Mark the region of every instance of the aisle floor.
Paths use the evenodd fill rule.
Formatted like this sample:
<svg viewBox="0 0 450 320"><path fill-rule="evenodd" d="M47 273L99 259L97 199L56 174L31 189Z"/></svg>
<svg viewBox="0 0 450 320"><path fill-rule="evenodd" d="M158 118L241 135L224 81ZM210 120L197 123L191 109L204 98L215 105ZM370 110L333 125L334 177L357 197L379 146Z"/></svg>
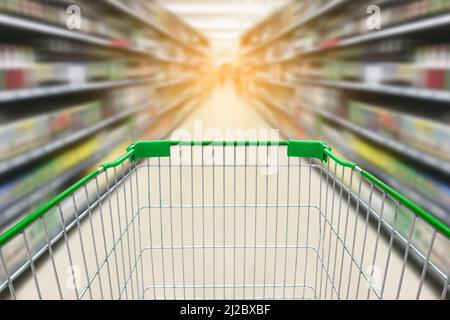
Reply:
<svg viewBox="0 0 450 320"><path fill-rule="evenodd" d="M175 132L175 133L181 129L186 130L191 134L191 140L227 140L227 131L234 133L235 137L240 131L248 131L249 129L258 133L269 133L276 129L269 126L267 122L258 114L256 110L248 106L248 104L237 97L234 88L230 85L217 86L209 98L203 103L199 107ZM262 139L265 137L257 137Z"/></svg>
<svg viewBox="0 0 450 320"><path fill-rule="evenodd" d="M320 204L322 194L313 190L307 194L301 191L324 185L319 175L310 164L299 162L291 163L276 176L260 178L261 187L249 192L251 182L258 182L258 168L237 168L236 149L218 155L224 159L234 158L234 168L227 168L228 159L221 163L223 169L193 167L196 162L193 148L190 152L192 164L185 168L176 167L170 162L149 162L130 174L130 187L118 188L116 193L136 197L140 209L127 228L123 229L117 243L113 242L114 235L106 235L106 242L114 244L107 272L103 264L100 271L93 252L79 250L79 232L69 233L73 261L79 261L83 267L83 254L91 259L86 268L97 272L84 296L100 297L97 292L117 277L117 283L125 283L122 293L119 284L110 290L113 296L155 298L294 298L299 299L336 298L342 286L343 296L366 298L370 290L369 283L358 275L358 270L338 243L338 238L333 243L331 228L329 239L330 248L320 251L322 220L315 206L303 206L299 204ZM175 132L174 139L207 140L228 140L227 129L245 131L251 129L271 131L270 125L253 109L237 98L231 86L217 87L212 94ZM105 222L98 219L102 214L127 218L127 214L118 208L121 195L113 194L102 206L104 212L96 210L92 213L93 226L97 226L91 240L102 245L106 234L99 226L104 225L106 230L117 223L115 218ZM51 284L55 278L50 259L37 266L38 279L47 298L58 298L58 288ZM402 298L415 298L407 293L416 291L419 273L407 267L404 280ZM355 252L372 251L378 237L375 228L368 227L367 248L362 247L362 238L355 239ZM31 278L16 291L19 297L36 298L35 284ZM392 251L390 274L394 277L402 272L403 256ZM346 209L349 226L358 222L364 226L365 220L349 205ZM54 255L57 265L68 265L65 246L57 246ZM123 244L130 246L130 237L134 238L137 232L144 246L135 252L119 247ZM385 298L394 298L397 294L395 281L386 281ZM437 294L426 284L422 291L421 298L436 298ZM89 239L91 224L83 221L80 232ZM379 258L389 255L387 243L379 246ZM65 267L59 275L65 285L71 275ZM150 188L159 196L159 203L150 204ZM161 188L161 176L169 179L169 188ZM67 297L73 297L73 289L61 288ZM332 199L340 195L327 186ZM267 205L287 202L286 208ZM297 184L293 182L297 176L307 177ZM257 199L252 205L247 199L247 195ZM370 258L363 267L365 273L370 265ZM125 268L132 271L130 277L126 278ZM140 191L136 194L132 193L134 184ZM120 258L115 267L112 257ZM185 208L183 199L191 199ZM108 206L108 202L117 203L117 207ZM289 204L296 201L297 205L291 208ZM211 205L205 209L205 199ZM347 287L357 288L347 293ZM286 160L281 156L280 165Z"/></svg>

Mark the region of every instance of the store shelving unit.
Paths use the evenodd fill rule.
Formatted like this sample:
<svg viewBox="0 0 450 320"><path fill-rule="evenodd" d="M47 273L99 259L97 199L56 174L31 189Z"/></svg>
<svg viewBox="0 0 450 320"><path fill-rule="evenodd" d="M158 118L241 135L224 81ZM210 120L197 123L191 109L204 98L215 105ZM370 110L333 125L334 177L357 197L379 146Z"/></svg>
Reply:
<svg viewBox="0 0 450 320"><path fill-rule="evenodd" d="M438 170L445 174L450 174L450 163L449 161L417 149L386 136L374 132L370 130L355 124L348 120L342 118L330 112L319 109L314 109L305 105L304 103L299 103L299 107L307 111L321 116L326 119L354 132L359 135L382 145L395 151L403 154L411 158L428 166L434 167Z"/></svg>
<svg viewBox="0 0 450 320"><path fill-rule="evenodd" d="M166 137L174 127L192 111L210 89L209 71L209 40L153 1L133 1L109 0L95 1L79 0L70 2L31 0L33 6L25 6L25 1L0 3L0 25L3 31L0 36L0 135L6 149L0 161L0 232L61 191L93 167L113 156L112 151L140 139L157 139ZM69 30L61 17L66 17L66 7L72 4L82 7L82 30ZM107 139L98 149L88 143L94 139ZM69 151L78 147L84 156L78 159ZM35 250L39 245L40 239L30 239L30 244ZM60 173L61 159L69 162ZM43 130L49 131L42 138ZM70 124L76 120L75 128ZM83 52L79 56L73 52Z"/></svg>
<svg viewBox="0 0 450 320"><path fill-rule="evenodd" d="M312 13L301 14L301 17L292 24L288 26L272 36L268 39L249 48L243 54L251 54L268 47L277 41L281 40L284 37L288 36L296 30L305 25L309 22L327 13L329 13L336 9L340 6L344 4L347 0L334 0L326 2L322 6L316 9L313 8ZM258 30L262 24L259 24L251 30ZM244 39L252 34L250 30L246 35L243 36ZM264 23L270 23L270 20L268 20ZM277 14L282 14L282 11Z"/></svg>
<svg viewBox="0 0 450 320"><path fill-rule="evenodd" d="M207 56L208 52L205 51L196 46L191 44L185 40L175 36L163 26L159 25L159 24L152 21L151 17L145 16L131 9L124 4L119 0L102 0L106 3L110 5L118 10L139 21L151 28L157 31L161 34L170 39L174 42L195 53L200 55ZM185 25L185 28L195 33L199 40L204 43L208 43L208 40L200 34L195 31L187 25ZM173 14L171 17L176 18Z"/></svg>
<svg viewBox="0 0 450 320"><path fill-rule="evenodd" d="M368 34L358 35L353 37L349 37L335 42L331 45L323 46L318 46L293 52L291 55L284 57L259 61L258 64L271 64L283 62L291 62L306 55L322 53L331 50L340 49L351 46L359 45L363 45L369 42L380 40L397 36L401 36L436 29L448 27L450 24L450 14L446 14L438 17L432 17L403 25L386 28L386 30L375 31ZM268 47L275 42L283 40L283 36L289 35L290 32L284 31L281 35L259 45L255 48L251 48L244 51L244 55L249 55L263 49ZM309 21L320 16L320 14L317 15L313 15ZM327 10L320 13L325 14L330 11ZM297 29L299 26L289 28ZM337 4L331 8L333 8L337 8ZM342 4L343 0L338 3Z"/></svg>
<svg viewBox="0 0 450 320"><path fill-rule="evenodd" d="M16 102L20 100L28 100L68 94L81 93L90 91L105 90L112 90L121 87L143 84L151 82L153 77L148 78L142 78L121 80L103 81L94 82L82 84L69 85L65 84L46 87L28 88L16 90L0 92L0 103L12 102Z"/></svg>
<svg viewBox="0 0 450 320"><path fill-rule="evenodd" d="M349 159L372 171L385 181L443 221L450 222L450 163L448 158L449 142L444 138L445 132L450 132L449 118L450 88L450 68L448 46L450 18L450 1L397 1L393 0L377 1L318 1L298 0L292 2L247 32L241 39L240 74L240 91L270 122L290 115L297 130L289 129L285 123L274 123L276 127L283 128L285 136L289 138L305 137L311 139L323 139ZM385 152L396 162L391 165L411 170L438 192L433 195L400 172L397 176L392 168L378 166L383 160L378 161L366 153L369 148L364 149L352 141L345 141L345 135L336 135L329 132L345 133L377 151L377 155ZM364 27L368 16L366 8L374 3L380 6L383 19L381 29L370 30ZM428 145L419 144L419 134L427 135ZM407 226L402 226L402 232L407 233ZM440 252L445 256L449 252Z"/></svg>
<svg viewBox="0 0 450 320"><path fill-rule="evenodd" d="M296 81L319 86L332 87L345 90L350 90L368 92L410 98L441 102L450 103L450 92L446 91L415 88L408 88L392 85L369 84L346 81L323 80L315 79L302 79L300 78Z"/></svg>
<svg viewBox="0 0 450 320"><path fill-rule="evenodd" d="M134 114L149 108L150 103L146 103L143 106L135 108L131 108L109 118L105 119L94 125L83 129L77 132L55 140L47 144L38 147L7 160L0 162L0 174L3 174L13 170L34 160L45 156L63 148L92 135L97 132Z"/></svg>
<svg viewBox="0 0 450 320"><path fill-rule="evenodd" d="M0 12L0 23L3 27L15 29L37 33L41 33L47 36L59 37L82 42L89 44L101 46L111 49L119 49L135 53L146 55L152 54L143 48L132 46L120 46L114 43L112 39L97 36L82 32L69 30L61 26L50 25L46 23L38 21L34 21L24 17L12 16L8 14L4 14ZM201 49L175 36L164 27L152 22L152 16L144 17L129 8L120 1L110 0L103 0L104 3L116 9L121 13L125 13L127 16L139 21L147 27L157 31L158 33L171 40L178 45L188 49L190 51L202 56L207 57L208 53L205 49ZM198 33L194 37L201 39L203 44L207 44L208 40ZM194 31L185 25L186 29ZM182 23L179 19L177 23Z"/></svg>

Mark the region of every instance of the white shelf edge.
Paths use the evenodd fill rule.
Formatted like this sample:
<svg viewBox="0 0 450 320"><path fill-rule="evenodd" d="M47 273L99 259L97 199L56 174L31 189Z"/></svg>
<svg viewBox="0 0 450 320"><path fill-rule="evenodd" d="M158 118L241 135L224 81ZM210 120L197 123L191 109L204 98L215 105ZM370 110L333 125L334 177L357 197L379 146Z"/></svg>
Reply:
<svg viewBox="0 0 450 320"><path fill-rule="evenodd" d="M340 41L339 46L348 46L388 37L400 35L407 33L426 30L434 28L446 26L450 24L450 14L445 14L445 15L428 18L421 19L417 21L414 21L396 26L388 27L384 30L383 29L369 33L352 37L351 38Z"/></svg>
<svg viewBox="0 0 450 320"><path fill-rule="evenodd" d="M396 86L392 85L378 85L336 80L324 80L302 79L296 79L296 81L309 84L354 90L375 92L373 93L387 94L419 99L440 101L441 102L450 102L450 91L417 88Z"/></svg>
<svg viewBox="0 0 450 320"><path fill-rule="evenodd" d="M145 78L141 78L122 80L103 81L87 83L78 85L61 85L45 87L29 88L7 91L0 91L0 103L3 103L13 101L30 99L35 98L39 98L51 96L74 93L85 91L89 91L113 88L124 86L149 82L153 80L153 77L149 77Z"/></svg>
<svg viewBox="0 0 450 320"><path fill-rule="evenodd" d="M0 24L12 27L19 29L43 33L72 39L90 43L103 46L111 46L110 42L103 38L98 37L91 35L85 34L75 31L66 30L61 27L54 26L43 22L34 21L26 18L12 16L4 13L0 13Z"/></svg>
<svg viewBox="0 0 450 320"><path fill-rule="evenodd" d="M12 16L0 12L0 25L3 25L15 28L20 30L24 30L32 32L36 32L69 39L105 47L118 50L124 50L141 54L147 54L149 53L145 50L133 47L126 47L114 46L111 41L108 39L71 30L67 30L62 27L52 25L45 22L34 21L26 18Z"/></svg>

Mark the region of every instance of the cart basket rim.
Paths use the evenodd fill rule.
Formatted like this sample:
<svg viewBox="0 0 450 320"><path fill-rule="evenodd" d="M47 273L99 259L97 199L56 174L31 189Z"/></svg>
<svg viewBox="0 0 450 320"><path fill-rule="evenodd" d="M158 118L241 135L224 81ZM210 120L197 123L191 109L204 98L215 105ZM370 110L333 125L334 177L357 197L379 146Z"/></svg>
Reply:
<svg viewBox="0 0 450 320"><path fill-rule="evenodd" d="M52 208L67 198L107 169L114 168L119 166L128 160L134 162L144 158L170 157L170 150L172 146L233 146L237 147L241 146L245 147L254 146L287 146L289 157L314 158L322 162L327 162L329 158L333 160L340 165L356 171L383 191L387 193L415 214L420 217L445 236L450 239L450 226L423 208L413 201L390 186L369 172L360 168L356 163L346 161L336 155L328 145L321 141L294 140L284 141L182 141L160 140L140 141L131 144L127 149L126 153L114 161L103 164L85 176L42 206L27 216L0 235L0 248L18 235L24 232L28 226L43 216Z"/></svg>

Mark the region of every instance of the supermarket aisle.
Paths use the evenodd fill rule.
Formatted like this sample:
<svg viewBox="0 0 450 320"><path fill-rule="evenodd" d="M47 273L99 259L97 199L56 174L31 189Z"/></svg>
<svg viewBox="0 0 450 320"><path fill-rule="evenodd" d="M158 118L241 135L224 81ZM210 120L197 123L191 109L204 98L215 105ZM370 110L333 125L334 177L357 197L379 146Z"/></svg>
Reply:
<svg viewBox="0 0 450 320"><path fill-rule="evenodd" d="M273 129L253 108L249 107L247 102L243 101L237 97L234 88L228 83L223 86L217 86L214 90L210 98L205 101L185 122L180 125L178 129L182 128L189 131L193 136L199 132L205 133L209 129L218 129L225 138L226 133L226 129L231 129L236 130L240 129L245 130L250 129L266 131ZM220 140L206 137L192 137L196 140ZM211 130L210 134L215 134Z"/></svg>
<svg viewBox="0 0 450 320"><path fill-rule="evenodd" d="M145 0L77 0L74 6L66 0L0 0L0 24L5 31L0 38L0 140L0 230L5 229L56 195L92 169L119 156L132 141L144 139L201 140L278 140L280 134L301 139L323 139L338 153L367 169L442 221L449 221L450 203L450 28L450 0L374 1L318 0L292 0L258 24L258 15L275 8L268 4L238 3L216 0L213 6L182 0L167 0L160 4ZM168 157L149 164L128 162L108 172L102 167L96 180L70 197L4 248L0 245L0 285L7 275L9 267L19 278L24 261L36 253L45 255L29 267L38 269L39 278L25 277L17 281L17 296L33 298L92 297L134 296L141 288L149 298L169 298L197 295L212 297L238 284L245 297L266 297L266 288L275 296L311 297L328 298L341 291L341 282L360 291L356 298L366 298L366 291L378 286L381 278L371 283L372 276L388 274L385 298L396 298L396 283L403 281L404 297L415 298L421 267L408 268L403 280L404 262L412 258L400 248L391 253L390 241L409 238L421 258L428 254L432 263L441 264L446 276L450 267L450 245L447 237L436 236L418 216L385 206L385 197L376 194L373 201L387 225L380 232L398 231L398 235L383 237L378 249L380 229L348 202L345 211L334 183L325 182L326 195L315 192L308 198L310 186L322 187L323 180L309 162L285 157L293 166L276 167L277 173L269 177L257 173L259 163L237 167L236 150L204 147L224 159L222 165L203 168L203 154L191 156L191 169L174 166ZM194 105L207 94L216 76L222 81L232 77L248 102L257 104L259 112L237 97L231 84L217 86L209 97L191 115ZM314 271L291 260L308 261L307 252L315 256L321 272L319 285ZM57 267L50 265L52 252L37 251L50 241L48 233L65 241L53 241ZM353 241L338 231L348 230L340 211L350 226L366 226ZM218 15L237 22L228 26L211 24L211 17ZM378 9L384 18L370 28L368 22L379 14L369 15L368 7ZM199 207L210 217L221 219L216 228L208 219L206 232ZM144 250L137 249L135 228L144 235ZM54 287L52 268L58 270L63 288ZM75 280L88 281L82 293L71 287ZM422 289L422 298L438 298L428 285ZM208 201L197 200L197 207L184 201L201 193ZM253 199L247 200L247 173L252 181ZM231 236L237 222L238 257ZM302 242L302 249L296 244L295 228L301 228ZM304 177L296 186L289 186L291 174L295 181L297 172ZM72 31L68 21L78 17L83 22ZM197 242L202 236L210 241L205 263L205 243ZM299 208L298 215L290 210L289 198ZM238 215L237 220L227 209L226 199ZM354 268L359 277L350 279L347 270ZM371 206L371 194L359 204ZM305 274L303 281L294 281L297 272ZM345 251L357 259L343 261ZM182 148L173 147L172 155L182 154ZM227 169L225 157L236 160ZM150 203L150 197L160 196L159 203ZM248 229L251 240L239 236ZM296 295L295 287L303 287L303 294ZM207 171L205 191L202 169ZM330 296L322 292L322 279ZM192 165L201 158L200 170ZM222 244L216 242L216 234L224 239ZM342 184L352 189L351 179ZM252 148L239 149L241 156ZM237 192L238 202L229 200ZM155 250L157 266L152 265ZM293 248L303 253L292 255ZM251 216L243 218L248 208ZM287 273L286 262L292 267Z"/></svg>

